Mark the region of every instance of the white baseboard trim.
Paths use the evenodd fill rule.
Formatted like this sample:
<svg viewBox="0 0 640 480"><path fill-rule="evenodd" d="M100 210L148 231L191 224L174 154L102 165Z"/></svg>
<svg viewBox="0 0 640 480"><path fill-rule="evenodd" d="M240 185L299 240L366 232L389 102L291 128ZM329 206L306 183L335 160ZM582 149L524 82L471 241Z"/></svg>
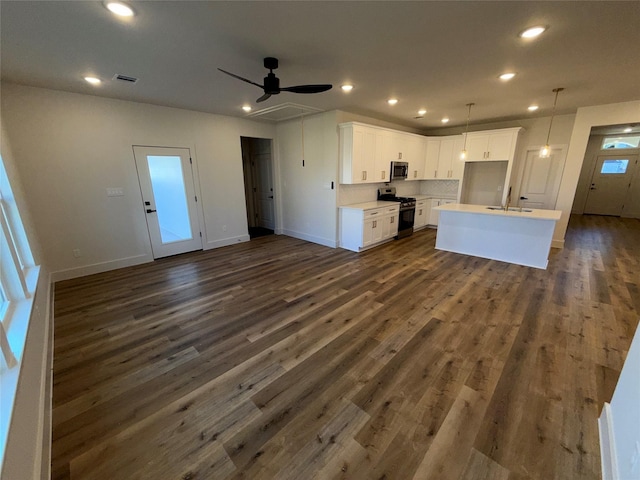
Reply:
<svg viewBox="0 0 640 480"><path fill-rule="evenodd" d="M556 248L563 249L564 247L565 242L564 239L557 240L553 239L551 245L552 248Z"/></svg>
<svg viewBox="0 0 640 480"><path fill-rule="evenodd" d="M602 476L603 480L619 480L614 433L613 430L613 424L612 411L609 403L605 402L603 408L601 415L598 420L599 430L601 458Z"/></svg>
<svg viewBox="0 0 640 480"><path fill-rule="evenodd" d="M286 229L282 229L282 234L295 238L307 241L329 247L333 248L337 248L337 241L311 235Z"/></svg>
<svg viewBox="0 0 640 480"><path fill-rule="evenodd" d="M208 241L204 246L204 250L207 250L227 246L243 242L246 242L250 241L250 237L247 233L246 235L242 235L233 237Z"/></svg>
<svg viewBox="0 0 640 480"><path fill-rule="evenodd" d="M153 257L149 254L142 254L140 255L83 266L64 270L56 271L51 273L51 280L54 282L76 278L117 269L141 264L153 261Z"/></svg>

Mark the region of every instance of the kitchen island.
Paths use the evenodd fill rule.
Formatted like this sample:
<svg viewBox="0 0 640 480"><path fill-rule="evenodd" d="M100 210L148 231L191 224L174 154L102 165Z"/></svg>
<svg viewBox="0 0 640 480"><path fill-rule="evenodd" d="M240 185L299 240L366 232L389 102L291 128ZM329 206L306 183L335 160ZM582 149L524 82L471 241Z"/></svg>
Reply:
<svg viewBox="0 0 640 480"><path fill-rule="evenodd" d="M436 249L507 262L546 270L555 224L560 219L561 211L555 210L509 208L506 212L504 208L479 205L450 204L434 207L439 213L439 222L436 240Z"/></svg>

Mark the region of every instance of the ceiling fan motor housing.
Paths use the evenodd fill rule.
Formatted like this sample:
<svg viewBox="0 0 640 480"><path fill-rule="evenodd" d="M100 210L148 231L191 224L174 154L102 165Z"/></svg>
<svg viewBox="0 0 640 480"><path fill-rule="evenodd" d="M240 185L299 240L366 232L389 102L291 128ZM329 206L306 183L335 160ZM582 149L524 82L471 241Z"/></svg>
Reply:
<svg viewBox="0 0 640 480"><path fill-rule="evenodd" d="M269 73L264 79L264 92L267 94L276 94L280 93L280 80L276 77L274 73Z"/></svg>

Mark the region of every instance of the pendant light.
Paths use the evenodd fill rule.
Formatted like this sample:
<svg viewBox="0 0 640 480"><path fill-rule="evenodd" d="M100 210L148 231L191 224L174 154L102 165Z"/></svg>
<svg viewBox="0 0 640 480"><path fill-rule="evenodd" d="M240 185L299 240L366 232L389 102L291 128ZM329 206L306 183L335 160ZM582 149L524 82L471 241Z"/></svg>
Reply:
<svg viewBox="0 0 640 480"><path fill-rule="evenodd" d="M559 93L565 89L563 88L556 88L552 90L555 94L555 98L553 106L552 114L549 127L546 143L545 144L540 151L539 156L541 158L549 158L551 154L551 149L549 143L550 134L555 113L556 106Z"/></svg>
<svg viewBox="0 0 640 480"><path fill-rule="evenodd" d="M470 116L471 108L476 104L474 103L470 103L465 105L468 107L468 115L466 124L466 128L465 132L463 149L461 152L460 156L460 160L466 160L467 156L466 144L468 131Z"/></svg>

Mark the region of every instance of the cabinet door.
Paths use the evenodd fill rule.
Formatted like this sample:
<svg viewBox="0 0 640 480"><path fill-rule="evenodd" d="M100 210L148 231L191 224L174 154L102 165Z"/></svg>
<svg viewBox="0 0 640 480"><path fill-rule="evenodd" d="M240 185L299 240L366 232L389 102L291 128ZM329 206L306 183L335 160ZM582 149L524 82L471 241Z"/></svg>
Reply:
<svg viewBox="0 0 640 480"><path fill-rule="evenodd" d="M488 159L488 146L489 134L473 134L468 134L466 143L467 157L466 161L484 161Z"/></svg>
<svg viewBox="0 0 640 480"><path fill-rule="evenodd" d="M441 179L445 179L450 178L451 174L452 157L454 152L454 145L455 141L451 138L446 138L448 139L444 139L440 142L440 146L438 160L438 166L436 176L436 178Z"/></svg>
<svg viewBox="0 0 640 480"><path fill-rule="evenodd" d="M414 222L414 227L417 228L422 227L426 225L428 216L427 213L427 207L428 201L426 200L416 201L416 206Z"/></svg>
<svg viewBox="0 0 640 480"><path fill-rule="evenodd" d="M378 219L366 219L364 222L363 232L362 247L368 247L374 243L374 222Z"/></svg>
<svg viewBox="0 0 640 480"><path fill-rule="evenodd" d="M426 145L425 175L424 179L433 179L437 178L438 163L441 139L428 139Z"/></svg>
<svg viewBox="0 0 640 480"><path fill-rule="evenodd" d="M375 168L375 182L390 182L390 166L393 156L393 150L395 150L394 135L393 133L382 130L376 130L376 137Z"/></svg>
<svg viewBox="0 0 640 480"><path fill-rule="evenodd" d="M463 147L463 137L459 137L454 139L453 154L451 165L451 170L450 179L455 179L460 180L463 178L465 166L465 161L459 157Z"/></svg>
<svg viewBox="0 0 640 480"><path fill-rule="evenodd" d="M487 150L488 153L487 158L490 160L510 160L512 152L512 145L514 141L514 132L508 132L506 133L497 133L489 135Z"/></svg>
<svg viewBox="0 0 640 480"><path fill-rule="evenodd" d="M372 243L376 243L380 242L383 238L385 224L385 217L378 217L373 219L372 230Z"/></svg>
<svg viewBox="0 0 640 480"><path fill-rule="evenodd" d="M395 215L386 215L379 220L382 226L382 239L387 239L393 236L392 232L395 221L396 223Z"/></svg>
<svg viewBox="0 0 640 480"><path fill-rule="evenodd" d="M418 137L411 136L407 144L407 160L409 164L409 180L421 180L425 178L425 171L426 141Z"/></svg>

